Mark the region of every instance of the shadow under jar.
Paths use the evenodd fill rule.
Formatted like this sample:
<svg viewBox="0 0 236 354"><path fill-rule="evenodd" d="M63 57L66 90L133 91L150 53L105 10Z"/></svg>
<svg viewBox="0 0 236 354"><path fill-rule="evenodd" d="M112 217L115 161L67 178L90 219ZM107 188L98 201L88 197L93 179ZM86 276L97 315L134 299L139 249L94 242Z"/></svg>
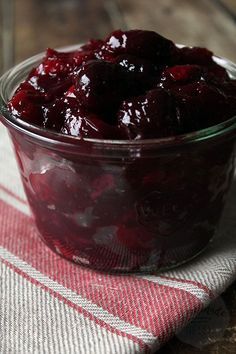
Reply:
<svg viewBox="0 0 236 354"><path fill-rule="evenodd" d="M7 109L7 102L20 82L24 79L31 68L40 62L42 55L38 55L16 66L1 78L1 120L7 127L15 149L16 156L24 187L40 237L51 249L71 261L99 270L113 272L147 272L175 266L192 258L205 248L214 235L221 216L227 192L232 181L234 168L234 149L236 133L236 118L200 131L180 136L158 139L134 141L81 139L52 132L29 124L10 115ZM234 76L236 72L235 65L223 59L216 59Z"/></svg>

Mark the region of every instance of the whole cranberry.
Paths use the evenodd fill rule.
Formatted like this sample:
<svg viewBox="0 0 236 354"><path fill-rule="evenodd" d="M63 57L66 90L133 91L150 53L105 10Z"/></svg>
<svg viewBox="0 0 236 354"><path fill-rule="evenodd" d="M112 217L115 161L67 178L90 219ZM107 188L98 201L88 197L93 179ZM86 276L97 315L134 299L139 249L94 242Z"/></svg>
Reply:
<svg viewBox="0 0 236 354"><path fill-rule="evenodd" d="M81 105L92 111L99 112L109 112L118 106L127 93L128 89L127 74L120 65L102 61L94 60L86 63L80 70L75 80L75 93Z"/></svg>
<svg viewBox="0 0 236 354"><path fill-rule="evenodd" d="M178 88L175 92L173 91L171 92L175 95L176 101L177 115L180 126L180 128L183 133L201 129L214 125L222 121L227 118L227 112L225 108L227 104L227 99L225 95L220 90L213 86L211 86L204 82L196 82Z"/></svg>
<svg viewBox="0 0 236 354"><path fill-rule="evenodd" d="M55 50L49 48L46 53L46 55L42 62L34 69L29 73L29 80L33 77L39 78L40 77L44 77L48 79L52 78L51 79L53 83L53 79L58 81L60 79L64 79L72 72L73 68L73 53L69 52L70 53L58 52ZM50 88L51 82L48 80L49 85L42 88L46 89ZM39 83L35 83L35 86L40 84ZM42 82L43 84L43 79Z"/></svg>
<svg viewBox="0 0 236 354"><path fill-rule="evenodd" d="M19 90L8 103L8 107L12 114L17 118L22 119L31 124L35 124L40 126L44 126L45 124L44 111L45 107L44 106L47 102L47 96L42 93L35 91L37 90L31 89L33 90Z"/></svg>
<svg viewBox="0 0 236 354"><path fill-rule="evenodd" d="M108 52L115 56L122 54L128 54L136 56L142 58L146 58L153 61L157 64L162 64L170 59L171 52L174 46L173 42L152 31L137 30L133 30L124 32L120 30L115 31L106 39L104 44L101 49L101 55Z"/></svg>
<svg viewBox="0 0 236 354"><path fill-rule="evenodd" d="M182 47L184 48L179 48L175 49L175 53L173 58L171 59L177 64L183 65L187 64L206 65L206 66L214 63L213 58L212 59L213 54L212 52L205 48L197 47Z"/></svg>
<svg viewBox="0 0 236 354"><path fill-rule="evenodd" d="M148 60L131 55L127 54L123 54L118 56L113 61L123 67L127 72L131 74L130 76L130 80L135 80L138 84L143 86L143 90L148 87L151 87L154 82L155 78L159 73L159 68L149 60Z"/></svg>
<svg viewBox="0 0 236 354"><path fill-rule="evenodd" d="M78 101L74 95L74 90L72 86L63 98L55 100L45 111L45 126L49 129L68 135L85 138L87 137L97 139L108 138L112 139L115 135L119 137L119 129L104 122L102 118L95 114L90 112L85 108L81 106Z"/></svg>
<svg viewBox="0 0 236 354"><path fill-rule="evenodd" d="M45 128L53 130L59 133L63 125L67 108L76 110L77 106L76 100L73 100L69 98L63 98L65 97L61 98L58 98L50 104L47 108L45 112ZM70 108L69 106L70 103Z"/></svg>
<svg viewBox="0 0 236 354"><path fill-rule="evenodd" d="M130 99L123 102L118 113L118 123L120 127L123 127L126 132L128 139L142 139L162 137L167 136L172 134L174 121L173 110L173 101L171 95L163 89L159 88L148 91L146 95L141 96Z"/></svg>
<svg viewBox="0 0 236 354"><path fill-rule="evenodd" d="M96 139L111 139L115 137L119 138L119 133L117 128L104 122L102 118L94 114L87 111L82 107L78 107L78 108L75 114L68 108L65 114L65 119L63 125L61 129L61 133L74 136L81 137L86 137Z"/></svg>
<svg viewBox="0 0 236 354"><path fill-rule="evenodd" d="M54 98L60 96L71 86L72 82L71 74L72 74L74 68L73 57L74 52L70 52L66 53L62 52L58 52L52 49L48 49L45 57L41 63L29 73L27 81L33 88L41 92L47 93L47 94Z"/></svg>

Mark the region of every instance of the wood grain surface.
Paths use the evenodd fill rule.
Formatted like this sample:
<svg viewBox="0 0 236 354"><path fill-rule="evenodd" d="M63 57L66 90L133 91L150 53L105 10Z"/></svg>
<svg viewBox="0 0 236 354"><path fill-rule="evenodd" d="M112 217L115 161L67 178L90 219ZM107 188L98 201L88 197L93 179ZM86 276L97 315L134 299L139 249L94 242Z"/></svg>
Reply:
<svg viewBox="0 0 236 354"><path fill-rule="evenodd" d="M215 1L203 0L192 1L186 0L145 0L120 0L120 4L124 12L125 19L129 26L134 28L139 27L147 29L153 29L172 39L176 42L191 45L204 46L213 50L216 54L227 57L236 61L236 29L235 24L227 14L219 7Z"/></svg>
<svg viewBox="0 0 236 354"><path fill-rule="evenodd" d="M58 47L82 42L90 38L102 37L115 28L141 28L155 30L179 43L184 43L190 45L205 46L213 50L216 54L224 56L236 61L236 0L124 0L7 0L8 7L5 0L1 0L0 14L1 26L0 38L1 42L0 63L0 71L4 71L7 67L43 50L47 47ZM223 335L212 340L202 348L185 343L176 337L171 340L166 346L159 351L160 354L236 354L236 282L221 296L224 302L230 318L228 325Z"/></svg>
<svg viewBox="0 0 236 354"><path fill-rule="evenodd" d="M200 0L196 1L192 0L118 0L114 1L108 0L43 0L39 2L35 0L14 0L15 20L14 32L15 44L15 50L14 61L18 62L27 57L43 50L47 47L57 47L82 42L91 37L95 38L104 36L113 28L142 28L155 30L172 39L176 42L191 45L205 46L211 49L217 54L227 57L232 60L236 60L236 25L233 17L234 9L236 17L236 0Z"/></svg>
<svg viewBox="0 0 236 354"><path fill-rule="evenodd" d="M214 0L218 2L218 5L222 7L223 11L229 12L228 13L228 15L232 17L233 20L236 21L236 1L234 0Z"/></svg>

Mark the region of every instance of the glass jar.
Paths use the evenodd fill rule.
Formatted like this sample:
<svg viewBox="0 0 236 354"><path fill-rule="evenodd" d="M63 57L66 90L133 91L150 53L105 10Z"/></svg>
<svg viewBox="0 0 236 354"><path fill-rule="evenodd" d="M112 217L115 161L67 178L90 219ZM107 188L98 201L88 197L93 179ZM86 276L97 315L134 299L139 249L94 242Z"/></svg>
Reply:
<svg viewBox="0 0 236 354"><path fill-rule="evenodd" d="M55 252L76 263L99 270L113 272L148 272L176 266L194 257L206 247L214 235L220 220L229 187L232 181L234 168L234 150L236 131L236 116L225 122L197 132L175 137L139 141L82 139L49 131L14 118L7 110L7 102L20 82L25 78L30 69L41 61L42 53L23 62L8 72L0 79L1 119L8 129L13 143L24 187L39 235L44 242ZM232 76L236 74L236 65L221 58L214 59L227 69ZM74 50L74 46L66 49Z"/></svg>

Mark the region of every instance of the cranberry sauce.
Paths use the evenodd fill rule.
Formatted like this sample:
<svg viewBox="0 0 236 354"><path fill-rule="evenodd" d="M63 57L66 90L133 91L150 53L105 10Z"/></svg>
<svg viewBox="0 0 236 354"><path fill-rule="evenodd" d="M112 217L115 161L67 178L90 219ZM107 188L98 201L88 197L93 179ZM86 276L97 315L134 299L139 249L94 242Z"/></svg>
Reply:
<svg viewBox="0 0 236 354"><path fill-rule="evenodd" d="M186 133L208 127L228 119L236 113L236 81L230 79L225 69L216 64L212 57L212 52L202 48L178 48L169 40L152 31L133 30L125 32L119 30L112 33L104 40L92 40L74 52L63 53L48 49L45 57L41 63L30 72L26 80L20 85L8 106L14 116L36 125L69 135L92 138L119 139L140 139L157 138Z"/></svg>
<svg viewBox="0 0 236 354"><path fill-rule="evenodd" d="M51 249L68 259L80 264L104 271L130 271L135 272L155 270L173 266L191 258L205 248L214 235L219 222L226 195L233 176L233 140L214 143L200 143L198 147L185 146L182 150L159 154L158 149L150 157L141 150L122 159L112 155L112 150L99 157L88 147L87 156L77 156L67 151L63 153L38 144L15 131L12 136L26 193L40 236Z"/></svg>
<svg viewBox="0 0 236 354"><path fill-rule="evenodd" d="M81 139L77 140L76 145L60 146L60 136L54 145L11 128L11 134L24 186L40 236L50 248L71 261L104 271L152 271L176 265L191 258L204 249L214 235L222 213L227 191L232 180L234 165L233 160L234 138L226 136L160 150L158 144L153 144L150 153L145 150L142 144L137 148L128 147L122 152L117 152L118 147L100 150L99 155L93 145ZM136 30L125 32L119 31L114 32L104 40L93 40L73 52L63 53L50 49L41 63L29 73L28 77L18 88L7 106L16 119L21 119L41 127L44 132L50 130L64 134L83 138L131 140L161 138L188 133L220 123L232 117L236 112L236 82L230 78L225 69L215 63L209 50L200 48L178 48L170 41L151 31Z"/></svg>

